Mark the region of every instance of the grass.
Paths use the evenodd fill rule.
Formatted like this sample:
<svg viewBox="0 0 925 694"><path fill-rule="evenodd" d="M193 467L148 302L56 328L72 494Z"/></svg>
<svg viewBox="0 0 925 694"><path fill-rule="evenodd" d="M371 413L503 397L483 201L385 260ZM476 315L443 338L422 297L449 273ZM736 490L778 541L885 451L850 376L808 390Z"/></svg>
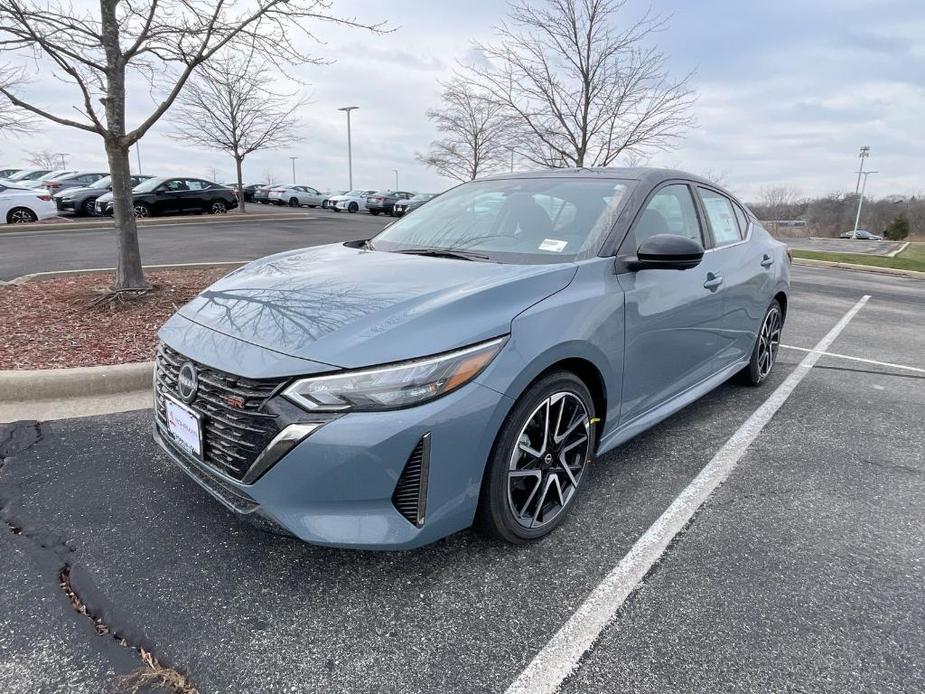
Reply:
<svg viewBox="0 0 925 694"><path fill-rule="evenodd" d="M892 258L862 254L842 253L819 251L793 250L793 256L797 258L837 262L925 272L925 242L912 242L903 252Z"/></svg>

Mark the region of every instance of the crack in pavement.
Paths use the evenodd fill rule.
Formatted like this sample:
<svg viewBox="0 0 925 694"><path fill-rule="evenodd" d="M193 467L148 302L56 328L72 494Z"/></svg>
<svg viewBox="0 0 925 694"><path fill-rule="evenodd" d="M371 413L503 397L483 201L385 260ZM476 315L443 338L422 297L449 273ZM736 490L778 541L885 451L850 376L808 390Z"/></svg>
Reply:
<svg viewBox="0 0 925 694"><path fill-rule="evenodd" d="M132 634L135 630L130 627L118 628L111 625L116 621L112 616L117 611L100 592L96 590L89 572L71 561L75 549L64 540L51 533L41 532L30 527L20 519L15 519L11 509L15 496L4 493L4 485L0 484L0 519L7 527L11 534L29 542L33 550L52 560L58 571L58 585L75 611L93 622L96 633L100 636L110 635L123 647L134 650L142 663L139 667L118 680L133 694L152 688L177 694L200 694L187 675L174 668L161 663L151 648L144 645L144 636ZM0 426L0 474L14 456L21 454L44 439L44 434L40 422L22 421Z"/></svg>

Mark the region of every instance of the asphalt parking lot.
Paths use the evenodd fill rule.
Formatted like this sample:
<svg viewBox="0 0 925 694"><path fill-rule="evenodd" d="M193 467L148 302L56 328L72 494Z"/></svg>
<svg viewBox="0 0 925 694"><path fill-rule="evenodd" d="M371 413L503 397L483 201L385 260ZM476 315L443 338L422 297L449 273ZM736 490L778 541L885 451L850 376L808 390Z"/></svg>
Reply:
<svg viewBox="0 0 925 694"><path fill-rule="evenodd" d="M728 384L599 460L570 520L545 541L528 547L505 547L469 531L411 553L350 552L312 547L243 525L160 454L150 438L151 411L0 427L0 692L118 692L120 677L138 665L137 656L118 639L152 650L161 661L187 674L201 692L503 692L685 487L807 354L785 348L769 383L757 390ZM827 351L883 363L877 364L823 355L749 447L728 480L709 499L621 608L563 685L562 692L922 692L925 658L925 282L867 273L796 267L784 344L810 350L865 294L870 296ZM76 612L58 583L62 571L89 611L119 637L98 634L89 618Z"/></svg>
<svg viewBox="0 0 925 694"><path fill-rule="evenodd" d="M851 253L871 255L886 255L901 248L904 244L903 242L887 241L871 241L858 239L816 238L795 238L791 239L783 239L792 249L840 253Z"/></svg>
<svg viewBox="0 0 925 694"><path fill-rule="evenodd" d="M365 238L373 235L394 219L362 213L352 214L317 209L305 211L305 219L239 221L230 213L227 222L212 222L203 225L196 217L190 217L188 223L145 227L138 229L143 262L150 265L229 261L246 261L277 252L314 245ZM38 272L115 267L116 247L112 230L107 228L48 231L37 226L24 232L0 233L0 281L7 281L23 275ZM249 211L293 213L292 207L248 206Z"/></svg>

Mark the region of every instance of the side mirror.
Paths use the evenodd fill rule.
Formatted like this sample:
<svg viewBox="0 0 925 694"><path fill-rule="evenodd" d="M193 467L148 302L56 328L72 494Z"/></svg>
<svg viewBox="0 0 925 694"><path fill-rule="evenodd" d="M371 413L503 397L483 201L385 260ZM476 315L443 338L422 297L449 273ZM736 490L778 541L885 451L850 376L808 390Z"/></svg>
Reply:
<svg viewBox="0 0 925 694"><path fill-rule="evenodd" d="M636 258L628 261L628 265L631 270L654 269L666 269L683 270L695 267L701 262L704 252L704 248L699 242L680 235L668 234L656 234L644 240L638 248Z"/></svg>

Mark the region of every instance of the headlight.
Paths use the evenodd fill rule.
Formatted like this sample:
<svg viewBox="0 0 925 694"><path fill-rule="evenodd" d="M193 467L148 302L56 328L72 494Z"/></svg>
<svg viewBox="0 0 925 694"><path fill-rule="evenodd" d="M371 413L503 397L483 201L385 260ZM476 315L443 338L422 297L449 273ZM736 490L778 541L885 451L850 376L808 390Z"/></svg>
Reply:
<svg viewBox="0 0 925 694"><path fill-rule="evenodd" d="M451 392L475 378L499 352L507 338L501 337L463 349L431 357L383 366L298 380L284 390L283 395L296 404L309 411L372 411L394 409L421 404Z"/></svg>

